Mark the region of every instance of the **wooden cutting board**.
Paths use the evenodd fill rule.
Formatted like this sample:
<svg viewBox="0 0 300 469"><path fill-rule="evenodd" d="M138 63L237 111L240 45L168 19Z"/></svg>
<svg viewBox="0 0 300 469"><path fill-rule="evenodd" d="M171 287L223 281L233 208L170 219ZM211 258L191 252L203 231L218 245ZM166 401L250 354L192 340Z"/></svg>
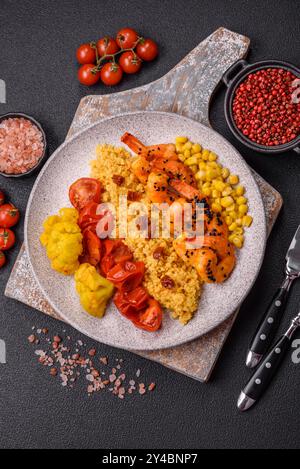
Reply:
<svg viewBox="0 0 300 469"><path fill-rule="evenodd" d="M152 83L135 89L113 94L100 96L94 95L83 98L80 103L67 136L67 138L88 126L106 117L126 112L141 110L156 110L174 112L194 119L209 126L209 104L214 91L219 83L224 72L237 60L246 56L250 43L249 39L224 28L220 28L202 42L192 51L173 69L163 77ZM237 311L230 319L208 334L194 341L184 345L166 350L138 353L143 356L191 377L204 382L208 380L219 355L236 317ZM5 295L20 301L53 317L61 319L58 313L48 304L34 279L25 249L23 246L12 272L5 291ZM270 233L283 203L280 194L258 175L254 173L262 194Z"/></svg>

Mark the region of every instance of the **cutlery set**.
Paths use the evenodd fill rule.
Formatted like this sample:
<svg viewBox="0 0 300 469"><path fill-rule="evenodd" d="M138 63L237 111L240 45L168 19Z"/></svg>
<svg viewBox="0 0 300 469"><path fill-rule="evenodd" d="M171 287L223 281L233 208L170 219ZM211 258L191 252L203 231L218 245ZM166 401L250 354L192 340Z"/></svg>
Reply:
<svg viewBox="0 0 300 469"><path fill-rule="evenodd" d="M283 283L274 296L255 334L250 346L246 361L246 366L252 369L258 367L241 393L238 400L238 407L240 411L245 411L251 408L263 395L279 368L286 354L290 348L291 340L295 332L300 326L300 313L294 318L286 332L272 348L271 347L281 322L286 306L291 286L294 280L300 277L300 225L296 232L286 255L286 263L285 278Z"/></svg>

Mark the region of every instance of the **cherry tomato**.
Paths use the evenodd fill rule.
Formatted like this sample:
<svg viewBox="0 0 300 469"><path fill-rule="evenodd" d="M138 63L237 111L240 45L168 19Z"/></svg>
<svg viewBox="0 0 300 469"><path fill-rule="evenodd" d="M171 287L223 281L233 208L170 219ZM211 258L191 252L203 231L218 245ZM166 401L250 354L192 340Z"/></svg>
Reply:
<svg viewBox="0 0 300 469"><path fill-rule="evenodd" d="M103 256L101 262L101 269L105 277L110 269L111 270L116 264L122 263L128 260L132 260L133 256L129 248L120 240L105 239L103 243L103 251L104 249Z"/></svg>
<svg viewBox="0 0 300 469"><path fill-rule="evenodd" d="M129 319L137 320L137 312L147 307L149 299L149 295L145 289L141 286L139 286L130 292L122 292L118 291L114 298L114 302L118 309L121 313L123 315Z"/></svg>
<svg viewBox="0 0 300 469"><path fill-rule="evenodd" d="M158 53L158 47L156 43L151 39L142 39L137 46L136 51L138 55L142 60L147 61L151 61L155 59L157 57Z"/></svg>
<svg viewBox="0 0 300 469"><path fill-rule="evenodd" d="M138 72L141 69L142 63L141 59L134 53L131 51L127 51L122 54L120 58L119 63L125 73L129 74L133 74Z"/></svg>
<svg viewBox="0 0 300 469"><path fill-rule="evenodd" d="M100 203L101 197L101 185L99 181L93 178L80 178L70 186L69 193L69 197L72 204L79 211L83 209L83 207L92 202Z"/></svg>
<svg viewBox="0 0 300 469"><path fill-rule="evenodd" d="M116 39L117 43L121 49L128 49L133 47L137 41L138 39L138 35L136 31L130 28L123 28L117 33L117 37Z"/></svg>
<svg viewBox="0 0 300 469"><path fill-rule="evenodd" d="M76 52L76 56L77 60L80 64L90 64L95 62L96 60L96 53L94 48L92 48L90 44L86 43L79 46Z"/></svg>
<svg viewBox="0 0 300 469"><path fill-rule="evenodd" d="M20 215L19 210L11 204L4 204L0 206L0 227L5 228L9 228L13 226L19 221Z"/></svg>
<svg viewBox="0 0 300 469"><path fill-rule="evenodd" d="M95 266L100 262L101 258L102 250L102 246L101 241L93 231L88 228L84 231L83 236L83 241L84 253L80 261L83 262L87 262L92 265Z"/></svg>
<svg viewBox="0 0 300 469"><path fill-rule="evenodd" d="M121 264L116 264L112 269L108 271L107 275L107 279L113 283L119 291L125 292L130 291L136 288L142 281L144 274L145 270L145 266L143 262L135 262L127 261Z"/></svg>
<svg viewBox="0 0 300 469"><path fill-rule="evenodd" d="M0 268L2 268L6 262L6 258L4 253L1 251L0 252Z"/></svg>
<svg viewBox="0 0 300 469"><path fill-rule="evenodd" d="M90 63L89 64L85 64L80 67L78 71L78 79L80 83L87 86L91 86L95 84L99 81L100 77L100 72L95 72L94 74L93 70L95 69L95 65Z"/></svg>
<svg viewBox="0 0 300 469"><path fill-rule="evenodd" d="M84 206L80 212L79 215L78 224L80 227L82 231L91 226L93 226L93 231L96 232L96 226L98 222L102 217L104 215L97 214L98 205L100 205L96 202L92 201Z"/></svg>
<svg viewBox="0 0 300 469"><path fill-rule="evenodd" d="M139 319L133 321L136 326L147 331L152 332L156 331L160 328L162 321L162 309L159 303L155 299L150 299L148 308L146 309L144 313L139 314Z"/></svg>
<svg viewBox="0 0 300 469"><path fill-rule="evenodd" d="M0 206L4 203L4 199L6 198L4 198L4 194L0 189Z"/></svg>
<svg viewBox="0 0 300 469"><path fill-rule="evenodd" d="M15 241L15 236L13 232L9 229L4 228L0 228L0 250L2 250L4 251L9 249L14 245Z"/></svg>
<svg viewBox="0 0 300 469"><path fill-rule="evenodd" d="M114 54L119 51L119 47L117 43L113 38L107 36L103 38L102 38L97 41L97 48L99 56Z"/></svg>
<svg viewBox="0 0 300 469"><path fill-rule="evenodd" d="M117 85L121 80L123 75L123 71L121 67L116 63L113 63L109 62L104 65L101 70L100 74L101 80L105 85L112 86Z"/></svg>

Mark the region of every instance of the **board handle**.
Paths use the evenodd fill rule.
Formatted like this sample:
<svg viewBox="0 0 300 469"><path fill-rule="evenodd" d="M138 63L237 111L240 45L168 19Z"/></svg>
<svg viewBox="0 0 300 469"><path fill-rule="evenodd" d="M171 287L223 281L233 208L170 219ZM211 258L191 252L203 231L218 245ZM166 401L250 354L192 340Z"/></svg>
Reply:
<svg viewBox="0 0 300 469"><path fill-rule="evenodd" d="M236 75L238 71L242 71L243 70L249 66L249 64L246 60L242 59L241 59L237 61L223 74L222 79L222 80L227 87L229 87L231 83L232 79L232 77Z"/></svg>

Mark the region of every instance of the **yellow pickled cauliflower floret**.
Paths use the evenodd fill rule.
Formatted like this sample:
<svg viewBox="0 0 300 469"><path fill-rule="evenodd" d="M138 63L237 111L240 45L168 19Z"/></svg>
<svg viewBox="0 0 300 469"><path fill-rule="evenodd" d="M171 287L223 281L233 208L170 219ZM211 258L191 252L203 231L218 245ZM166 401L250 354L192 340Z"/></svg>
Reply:
<svg viewBox="0 0 300 469"><path fill-rule="evenodd" d="M80 265L79 269L75 273L76 290L79 295L82 307L91 315L99 318L104 315L107 303L113 293L114 288L113 284L101 276L97 271L95 267L87 263L85 263Z"/></svg>
<svg viewBox="0 0 300 469"><path fill-rule="evenodd" d="M78 216L76 209L70 208L64 208L60 210L58 215L49 216L43 223L44 232L40 235L40 240L42 244L46 249L47 255L51 262L51 267L55 270L65 275L72 275L78 269L79 265L78 259L83 250L82 243L82 236L80 228L77 224Z"/></svg>

